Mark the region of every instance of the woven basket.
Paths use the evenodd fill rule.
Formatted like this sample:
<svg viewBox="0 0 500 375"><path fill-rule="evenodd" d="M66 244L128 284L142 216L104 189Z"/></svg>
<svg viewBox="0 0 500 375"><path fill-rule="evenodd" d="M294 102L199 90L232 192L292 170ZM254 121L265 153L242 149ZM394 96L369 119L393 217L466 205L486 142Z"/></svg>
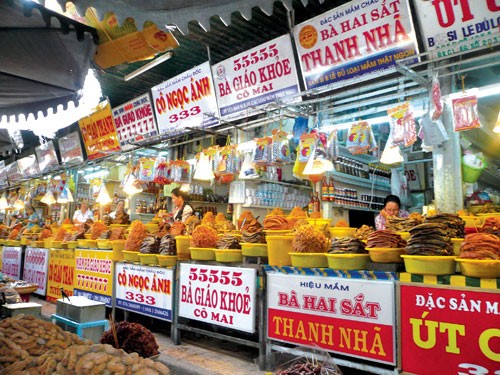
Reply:
<svg viewBox="0 0 500 375"><path fill-rule="evenodd" d="M30 284L32 285L21 286L15 287L16 292L20 294L28 294L33 293L38 289L38 285L36 284Z"/></svg>

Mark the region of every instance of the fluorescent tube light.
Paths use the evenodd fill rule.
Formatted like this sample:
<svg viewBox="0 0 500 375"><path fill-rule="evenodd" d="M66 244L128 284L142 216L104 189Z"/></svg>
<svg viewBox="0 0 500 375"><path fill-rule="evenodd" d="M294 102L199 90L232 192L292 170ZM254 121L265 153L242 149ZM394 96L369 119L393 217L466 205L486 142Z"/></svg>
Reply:
<svg viewBox="0 0 500 375"><path fill-rule="evenodd" d="M162 63L168 60L173 56L173 52L167 52L159 57L154 59L151 61L142 66L136 70L124 76L124 81L128 81L140 75L145 72Z"/></svg>

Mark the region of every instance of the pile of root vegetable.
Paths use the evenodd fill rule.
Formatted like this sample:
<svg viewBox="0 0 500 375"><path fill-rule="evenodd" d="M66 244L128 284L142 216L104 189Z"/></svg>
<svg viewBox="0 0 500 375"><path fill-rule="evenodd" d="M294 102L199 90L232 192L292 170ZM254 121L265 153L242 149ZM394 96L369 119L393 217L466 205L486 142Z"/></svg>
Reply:
<svg viewBox="0 0 500 375"><path fill-rule="evenodd" d="M164 365L149 359L143 359L136 353L127 354L122 350L116 349L109 345L95 344L88 340L81 340L77 335L65 331L57 325L29 316L20 315L0 321L0 375L55 374L169 374L169 369Z"/></svg>

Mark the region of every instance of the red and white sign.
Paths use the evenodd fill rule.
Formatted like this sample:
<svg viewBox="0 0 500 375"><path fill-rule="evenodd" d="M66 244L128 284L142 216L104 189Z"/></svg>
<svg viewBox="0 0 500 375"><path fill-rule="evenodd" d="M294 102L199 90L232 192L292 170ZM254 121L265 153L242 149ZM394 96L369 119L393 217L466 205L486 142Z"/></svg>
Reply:
<svg viewBox="0 0 500 375"><path fill-rule="evenodd" d="M172 269L156 267L150 267L124 263L116 263L116 277L115 282L116 288L115 295L116 307L141 314L168 321L172 321L172 302L173 280L173 273Z"/></svg>
<svg viewBox="0 0 500 375"><path fill-rule="evenodd" d="M26 157L17 160L19 170L23 176L24 177L32 177L35 175L40 173L40 171L35 153Z"/></svg>
<svg viewBox="0 0 500 375"><path fill-rule="evenodd" d="M122 150L125 151L133 148L134 146L128 143L142 140L146 138L154 136L158 134L158 132L153 112L153 107L148 94L143 95L112 109L113 118L121 147Z"/></svg>
<svg viewBox="0 0 500 375"><path fill-rule="evenodd" d="M301 67L307 89L330 85L337 87L345 85L348 80L356 82L393 71L397 60L407 58L418 54L418 48L410 11L408 0L373 1L357 0L338 7L296 26L294 32ZM419 60L410 58L406 63L412 63Z"/></svg>
<svg viewBox="0 0 500 375"><path fill-rule="evenodd" d="M46 290L48 275L49 253L49 249L43 248L34 248L28 247L26 250L25 255L23 273L23 280L29 283L38 284L38 289L34 293L42 296L46 295L47 289Z"/></svg>
<svg viewBox="0 0 500 375"><path fill-rule="evenodd" d="M17 162L13 162L5 166L7 175L9 182L15 182L21 180L23 177L18 165Z"/></svg>
<svg viewBox="0 0 500 375"><path fill-rule="evenodd" d="M35 147L35 151L38 161L38 165L42 173L49 171L53 168L58 167L58 160L53 141L50 140L44 143L39 146Z"/></svg>
<svg viewBox="0 0 500 375"><path fill-rule="evenodd" d="M174 135L184 132L188 128L199 128L218 124L218 109L209 62L206 62L152 88L152 94L154 106L160 134Z"/></svg>
<svg viewBox="0 0 500 375"><path fill-rule="evenodd" d="M2 273L6 276L10 277L16 280L20 280L21 278L22 247L4 247L2 254Z"/></svg>
<svg viewBox="0 0 500 375"><path fill-rule="evenodd" d="M383 363L396 364L395 339L395 301L394 282L352 279L272 273L267 273L268 337L275 340L307 346L324 348L329 351Z"/></svg>
<svg viewBox="0 0 500 375"><path fill-rule="evenodd" d="M500 291L486 291L476 288L461 289L446 287L436 287L402 284L400 290L402 369L406 372L422 375L447 374L456 374L465 375L469 374L496 375L500 374Z"/></svg>
<svg viewBox="0 0 500 375"><path fill-rule="evenodd" d="M299 92L298 76L290 36L284 35L212 66L213 75L216 86L217 99L222 117L226 119L231 120L249 116L253 114L262 113L261 109L254 108L279 100L283 101ZM300 101L299 96L287 101Z"/></svg>
<svg viewBox="0 0 500 375"><path fill-rule="evenodd" d="M224 267L181 263L180 271L179 306L179 316L252 333L255 332L256 300L256 270L248 268Z"/></svg>
<svg viewBox="0 0 500 375"><path fill-rule="evenodd" d="M415 0L414 2L417 12L426 51L435 51L432 57L447 57L465 51L500 43L500 2L496 0L435 0L431 1L423 0ZM484 37L478 42L479 37Z"/></svg>

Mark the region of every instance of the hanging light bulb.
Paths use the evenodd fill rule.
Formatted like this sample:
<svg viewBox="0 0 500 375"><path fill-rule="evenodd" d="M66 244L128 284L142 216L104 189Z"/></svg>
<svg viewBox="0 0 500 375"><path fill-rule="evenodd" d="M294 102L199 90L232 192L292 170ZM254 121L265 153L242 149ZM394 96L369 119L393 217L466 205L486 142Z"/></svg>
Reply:
<svg viewBox="0 0 500 375"><path fill-rule="evenodd" d="M126 181L124 185L123 190L126 194L131 196L132 195L142 192L142 189L136 187L136 183L137 181L133 174L130 174Z"/></svg>
<svg viewBox="0 0 500 375"><path fill-rule="evenodd" d="M4 191L0 199L0 210L5 210L9 207L5 192Z"/></svg>
<svg viewBox="0 0 500 375"><path fill-rule="evenodd" d="M96 199L96 202L102 204L100 205L105 205L110 203L113 201L112 200L108 192L105 184L103 183L102 182L101 187L99 193Z"/></svg>
<svg viewBox="0 0 500 375"><path fill-rule="evenodd" d="M56 200L51 190L49 188L43 198L42 196L41 202L46 204L50 206L52 204L56 203Z"/></svg>
<svg viewBox="0 0 500 375"><path fill-rule="evenodd" d="M25 202L20 199L18 199L14 202L13 207L13 208L17 210L21 210L25 208Z"/></svg>
<svg viewBox="0 0 500 375"><path fill-rule="evenodd" d="M197 180L208 181L212 180L216 177L215 176L212 170L208 156L205 155L204 152L201 152L200 157L196 166L195 172L193 178Z"/></svg>
<svg viewBox="0 0 500 375"><path fill-rule="evenodd" d="M57 203L66 203L73 202L74 200L70 190L69 191L68 185L65 185L62 191L57 200Z"/></svg>

